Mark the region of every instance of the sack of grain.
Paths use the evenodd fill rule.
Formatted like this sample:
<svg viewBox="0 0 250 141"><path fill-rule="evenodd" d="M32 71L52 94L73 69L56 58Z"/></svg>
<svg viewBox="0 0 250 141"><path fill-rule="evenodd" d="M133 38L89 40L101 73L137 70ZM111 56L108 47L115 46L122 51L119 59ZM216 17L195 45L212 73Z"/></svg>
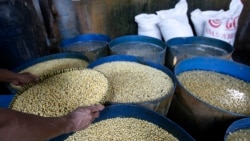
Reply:
<svg viewBox="0 0 250 141"><path fill-rule="evenodd" d="M188 20L187 14L188 6L186 0L180 0L175 6L174 8L166 10L161 10L156 12L157 14L161 19L161 20L158 25L159 25L160 30L165 41L175 37L184 37L193 36L193 32Z"/></svg>

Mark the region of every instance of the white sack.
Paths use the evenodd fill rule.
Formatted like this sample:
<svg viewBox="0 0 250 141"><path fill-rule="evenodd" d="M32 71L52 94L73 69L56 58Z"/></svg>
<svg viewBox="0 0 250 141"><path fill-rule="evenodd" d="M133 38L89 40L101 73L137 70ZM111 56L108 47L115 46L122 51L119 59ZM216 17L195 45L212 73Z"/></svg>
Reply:
<svg viewBox="0 0 250 141"><path fill-rule="evenodd" d="M149 14L141 13L143 14L136 15L135 18L135 22L137 23L138 27L138 35L141 35L153 37L161 40L162 39L160 29L158 28L158 24L160 20L160 18L155 14Z"/></svg>
<svg viewBox="0 0 250 141"><path fill-rule="evenodd" d="M199 36L209 37L219 39L229 43L232 45L234 44L235 36L237 31L238 25L238 20L240 16L241 12L243 8L243 4L242 4L241 0L232 0L229 7L229 10L225 11L224 10L214 11L209 10L207 11L201 11L198 9L194 10L191 14L191 18L192 22L194 25L196 34Z"/></svg>
<svg viewBox="0 0 250 141"><path fill-rule="evenodd" d="M179 37L186 37L193 36L193 32L191 27L189 23L187 14L188 6L186 0L181 0L174 6L176 7L171 9L165 10L161 10L156 12L158 16L159 16L161 20L158 25L159 25L160 30L165 41L165 42L172 38Z"/></svg>
<svg viewBox="0 0 250 141"><path fill-rule="evenodd" d="M202 11L199 9L197 9L191 12L191 20L194 26L194 29L197 36L203 36L204 26L205 28L205 23L208 19L212 17L216 18L218 15L218 17L225 11L223 10L216 11L210 10L206 11Z"/></svg>

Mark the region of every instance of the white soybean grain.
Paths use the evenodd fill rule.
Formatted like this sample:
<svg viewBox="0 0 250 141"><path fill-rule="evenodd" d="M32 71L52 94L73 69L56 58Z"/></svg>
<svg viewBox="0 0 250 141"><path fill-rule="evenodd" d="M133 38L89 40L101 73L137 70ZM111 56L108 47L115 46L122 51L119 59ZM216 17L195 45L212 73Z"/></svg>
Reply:
<svg viewBox="0 0 250 141"><path fill-rule="evenodd" d="M122 118L116 117L118 118L113 118L100 121L92 124L86 129L75 133L67 138L66 141L177 141L178 139L172 135L172 134L156 125L150 122L144 120L133 118Z"/></svg>

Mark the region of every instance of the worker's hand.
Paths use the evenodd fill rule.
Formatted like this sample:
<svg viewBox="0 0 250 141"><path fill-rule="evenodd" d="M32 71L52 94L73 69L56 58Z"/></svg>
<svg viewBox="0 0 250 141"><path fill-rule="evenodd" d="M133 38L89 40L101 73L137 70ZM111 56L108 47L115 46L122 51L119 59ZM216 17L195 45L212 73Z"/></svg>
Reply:
<svg viewBox="0 0 250 141"><path fill-rule="evenodd" d="M18 73L16 74L16 78L12 80L14 81L10 82L15 85L21 86L28 83L33 82L37 82L39 81L39 77L27 72L23 72L25 73Z"/></svg>
<svg viewBox="0 0 250 141"><path fill-rule="evenodd" d="M86 128L93 122L95 118L99 117L99 112L104 109L104 107L103 105L99 105L97 106L81 107L78 108L72 112L67 115L66 118L69 122L69 123L73 124L73 126L71 130L71 132L74 132L82 130Z"/></svg>

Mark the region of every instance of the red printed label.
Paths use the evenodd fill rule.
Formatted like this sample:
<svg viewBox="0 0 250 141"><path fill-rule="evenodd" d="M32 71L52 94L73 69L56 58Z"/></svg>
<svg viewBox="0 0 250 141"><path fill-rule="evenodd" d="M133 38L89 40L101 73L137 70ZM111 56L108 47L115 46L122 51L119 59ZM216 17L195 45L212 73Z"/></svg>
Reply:
<svg viewBox="0 0 250 141"><path fill-rule="evenodd" d="M208 22L213 28L217 28L221 26L222 22L222 21L218 19L214 19L214 20L209 19Z"/></svg>
<svg viewBox="0 0 250 141"><path fill-rule="evenodd" d="M234 17L236 18L229 18L231 19L227 20L226 25L226 29L231 30L233 30L237 28L237 25L239 17Z"/></svg>

